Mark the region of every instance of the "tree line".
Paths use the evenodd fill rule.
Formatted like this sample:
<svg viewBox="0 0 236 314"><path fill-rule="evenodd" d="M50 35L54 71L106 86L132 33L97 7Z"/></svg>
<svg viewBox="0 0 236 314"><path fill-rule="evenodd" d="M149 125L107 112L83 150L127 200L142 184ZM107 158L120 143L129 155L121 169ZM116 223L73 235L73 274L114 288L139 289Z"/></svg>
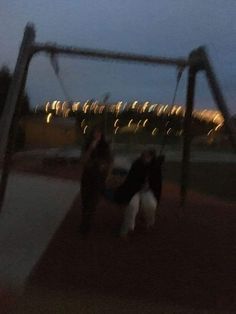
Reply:
<svg viewBox="0 0 236 314"><path fill-rule="evenodd" d="M0 69L0 118L2 114L5 106L6 105L6 101L9 89L12 79L12 74L7 66L3 65ZM25 132L23 127L20 121L17 127L17 132L15 140L14 150L16 151L21 149L24 147L25 141ZM18 106L20 106L20 110L19 112L20 116L24 116L29 114L30 112L30 103L29 98L26 92L25 91L21 97L20 97Z"/></svg>

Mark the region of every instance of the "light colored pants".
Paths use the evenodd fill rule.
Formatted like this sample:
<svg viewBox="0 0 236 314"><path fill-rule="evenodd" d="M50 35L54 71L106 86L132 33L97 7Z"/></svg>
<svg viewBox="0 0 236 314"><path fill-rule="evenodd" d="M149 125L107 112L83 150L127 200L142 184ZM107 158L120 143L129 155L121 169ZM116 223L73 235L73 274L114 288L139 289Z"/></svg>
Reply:
<svg viewBox="0 0 236 314"><path fill-rule="evenodd" d="M145 220L147 228L148 228L154 225L155 221L155 217L157 205L157 202L153 194L150 190L142 190L134 195L129 204L125 209L124 215L124 219L121 227L120 234L122 236L127 235L128 231L133 231L135 228L135 223L136 217L139 211L144 215Z"/></svg>

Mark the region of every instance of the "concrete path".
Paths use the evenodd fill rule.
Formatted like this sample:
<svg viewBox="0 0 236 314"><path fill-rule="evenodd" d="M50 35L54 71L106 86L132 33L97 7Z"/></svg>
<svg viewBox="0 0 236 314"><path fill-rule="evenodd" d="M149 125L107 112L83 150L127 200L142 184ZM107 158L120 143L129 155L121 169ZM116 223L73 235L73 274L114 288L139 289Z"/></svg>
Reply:
<svg viewBox="0 0 236 314"><path fill-rule="evenodd" d="M56 179L51 179L29 175L23 175L15 174L10 176L5 201L2 212L0 215L0 283L1 287L9 288L19 291L23 288L28 276L46 248L49 242L70 208L72 202L79 190L79 184L71 181L64 181Z"/></svg>

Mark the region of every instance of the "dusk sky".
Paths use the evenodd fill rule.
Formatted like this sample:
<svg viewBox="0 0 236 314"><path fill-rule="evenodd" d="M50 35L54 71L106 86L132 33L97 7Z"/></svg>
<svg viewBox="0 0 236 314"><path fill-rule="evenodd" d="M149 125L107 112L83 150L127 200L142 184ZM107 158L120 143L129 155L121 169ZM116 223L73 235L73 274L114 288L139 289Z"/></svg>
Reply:
<svg viewBox="0 0 236 314"><path fill-rule="evenodd" d="M41 42L49 41L67 45L72 45L80 47L95 48L169 57L187 57L190 51L202 45L206 46L213 65L231 112L236 114L236 0L92 0L62 0L58 1L38 0L0 0L0 65L5 64L9 66L11 70L14 68L25 25L28 21L34 23L36 28L36 41ZM63 57L59 57L60 71L71 100L102 99L106 92L110 92L112 100L135 100L170 103L173 96L176 77L176 69L162 66L151 66L111 62L102 62L86 59ZM32 107L47 100L62 99L66 98L57 81L47 56L42 54L35 57L32 61L27 82L27 91L30 97ZM200 74L198 80L196 98L197 107L215 107L204 76ZM186 74L184 72L175 102L185 103L186 81Z"/></svg>

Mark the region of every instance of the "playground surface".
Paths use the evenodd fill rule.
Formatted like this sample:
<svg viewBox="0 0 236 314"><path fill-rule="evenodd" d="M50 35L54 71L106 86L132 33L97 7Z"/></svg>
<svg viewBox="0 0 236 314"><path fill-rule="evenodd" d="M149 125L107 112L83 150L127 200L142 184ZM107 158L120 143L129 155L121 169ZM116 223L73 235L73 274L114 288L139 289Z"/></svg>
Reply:
<svg viewBox="0 0 236 314"><path fill-rule="evenodd" d="M75 181L51 178L29 174L17 174L12 174L2 215L1 226L1 257L0 261L1 287L9 289L2 292L1 301L2 313L7 302L13 306L13 313L179 313L233 313L236 305L235 267L236 257L235 229L236 225L235 203L228 203L213 197L205 196L196 192L190 191L184 213L178 208L178 186L168 182L164 183L163 199L159 209L156 226L150 234L145 232L139 219L136 232L126 241L116 236L123 213L114 205L103 200L99 206L95 218L92 232L85 238L79 234L78 229L80 217L79 184Z"/></svg>

